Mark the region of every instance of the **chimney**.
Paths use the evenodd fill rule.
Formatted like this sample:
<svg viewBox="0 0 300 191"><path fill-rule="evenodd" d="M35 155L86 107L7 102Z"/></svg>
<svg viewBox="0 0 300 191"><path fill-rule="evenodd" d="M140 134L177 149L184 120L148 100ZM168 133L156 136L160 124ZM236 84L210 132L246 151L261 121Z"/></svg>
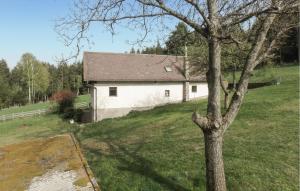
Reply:
<svg viewBox="0 0 300 191"><path fill-rule="evenodd" d="M187 47L185 43L185 49L184 64L184 70L185 82L183 84L183 101L185 102L189 100L189 77L190 79L189 72L189 63L187 55L188 55L187 52Z"/></svg>
<svg viewBox="0 0 300 191"><path fill-rule="evenodd" d="M187 54L188 56L187 51L187 47L185 43L185 49L184 64L184 75L187 80L189 80L189 76L190 78L189 73L189 63L188 58Z"/></svg>

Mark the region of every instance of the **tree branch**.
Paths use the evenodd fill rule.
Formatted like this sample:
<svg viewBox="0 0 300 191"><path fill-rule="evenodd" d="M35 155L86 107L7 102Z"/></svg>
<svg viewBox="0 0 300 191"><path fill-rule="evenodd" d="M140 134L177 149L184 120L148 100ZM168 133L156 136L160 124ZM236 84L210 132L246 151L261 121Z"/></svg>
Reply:
<svg viewBox="0 0 300 191"><path fill-rule="evenodd" d="M199 113L195 112L194 112L192 116L192 119L195 124L203 130L205 130L210 129L209 122L208 123L208 118L206 117L201 116Z"/></svg>
<svg viewBox="0 0 300 191"><path fill-rule="evenodd" d="M227 110L223 118L222 122L225 129L225 131L235 118L240 108L243 99L248 87L249 79L254 68L257 60L258 55L260 51L261 50L267 34L276 16L276 14L272 13L267 16L266 16L261 29L259 33L257 34L254 46L253 47L249 54L247 61L245 65L241 76L238 85L238 87L234 94L228 109Z"/></svg>
<svg viewBox="0 0 300 191"><path fill-rule="evenodd" d="M228 18L232 16L237 16L235 15L240 14L240 12L249 6L253 5L254 3L258 1L259 0L252 0L248 2L246 2L238 7L230 13L227 14L225 18Z"/></svg>
<svg viewBox="0 0 300 191"><path fill-rule="evenodd" d="M207 37L207 32L202 28L201 28L199 24L194 21L190 19L186 16L179 13L174 10L173 10L165 5L162 1L158 0L156 0L157 4L148 1L138 0L137 1L145 5L152 6L161 9L170 15L171 15L184 22L190 26L191 27L195 29L195 31L196 31L202 35L202 36Z"/></svg>
<svg viewBox="0 0 300 191"><path fill-rule="evenodd" d="M220 75L220 79L221 87L223 91L225 94L229 94L229 90L228 92L227 87L225 83L224 84L224 80L223 75Z"/></svg>
<svg viewBox="0 0 300 191"><path fill-rule="evenodd" d="M187 2L193 6L194 6L201 16L205 22L207 26L211 25L211 23L207 17L206 18L204 10L200 7L199 2L198 4L196 0L184 0Z"/></svg>
<svg viewBox="0 0 300 191"><path fill-rule="evenodd" d="M255 66L261 63L262 61L270 56L271 56L271 52L275 49L276 49L276 44L277 46L278 42L285 33L292 28L296 26L291 26L293 27L287 27L282 29L278 32L276 36L271 42L269 46L265 52L261 55L258 58L255 64Z"/></svg>

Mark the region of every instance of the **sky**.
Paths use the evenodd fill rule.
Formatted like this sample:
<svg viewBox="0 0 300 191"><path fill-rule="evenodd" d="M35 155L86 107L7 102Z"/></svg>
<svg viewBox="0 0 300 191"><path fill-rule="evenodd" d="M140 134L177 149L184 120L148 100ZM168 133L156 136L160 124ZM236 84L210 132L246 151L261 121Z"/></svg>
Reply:
<svg viewBox="0 0 300 191"><path fill-rule="evenodd" d="M0 0L0 21L1 25L0 30L0 59L5 59L10 69L12 69L19 61L23 53L30 52L39 60L48 62L52 64L57 64L57 60L62 56L67 56L75 50L65 46L54 29L55 21L60 18L66 16L69 12L72 5L72 0ZM91 32L93 44L91 47L87 47L83 50L90 51L113 52L122 52L129 51L133 46L127 42L134 41L137 37L137 32L123 28L117 29L117 35L113 36L98 24L97 26L92 28Z"/></svg>

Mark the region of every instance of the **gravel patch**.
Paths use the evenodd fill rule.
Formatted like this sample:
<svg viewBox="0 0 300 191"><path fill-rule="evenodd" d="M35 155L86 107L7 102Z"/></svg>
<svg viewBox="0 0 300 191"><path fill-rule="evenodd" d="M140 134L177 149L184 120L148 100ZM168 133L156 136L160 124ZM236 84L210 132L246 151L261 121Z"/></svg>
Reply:
<svg viewBox="0 0 300 191"><path fill-rule="evenodd" d="M75 185L74 184L74 183L77 179L77 175L76 171L71 170L73 171L50 171L39 177L37 177L33 178L27 191L94 191L93 187L92 186L90 182L86 187L82 187Z"/></svg>

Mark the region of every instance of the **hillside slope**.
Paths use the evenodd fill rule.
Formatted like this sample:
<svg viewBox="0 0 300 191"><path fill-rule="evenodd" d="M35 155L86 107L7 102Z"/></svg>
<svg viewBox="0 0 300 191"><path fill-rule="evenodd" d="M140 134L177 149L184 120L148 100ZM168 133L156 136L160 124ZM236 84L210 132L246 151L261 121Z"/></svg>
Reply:
<svg viewBox="0 0 300 191"><path fill-rule="evenodd" d="M191 114L196 109L205 114L206 100L176 104L159 107L149 111L139 112L134 112L125 117L112 120L108 119L98 123L88 125L77 130L77 136L84 149L89 163L102 189L111 191L116 190L205 190L205 166L203 136L201 131L191 122ZM225 134L224 153L225 167L228 190L298 190L298 158L299 96L299 67L291 67L279 68L274 70L275 75L281 77L282 83L277 86L272 86L249 90L241 110L236 120Z"/></svg>
<svg viewBox="0 0 300 191"><path fill-rule="evenodd" d="M27 112L42 109L50 109L51 107L51 102L49 101L45 102L43 102L31 104L29 104L22 106L18 106L1 109L0 110L0 115L5 115L9 114L23 112ZM88 95L81 95L77 97L75 101L77 103L86 103L90 102L90 96Z"/></svg>

